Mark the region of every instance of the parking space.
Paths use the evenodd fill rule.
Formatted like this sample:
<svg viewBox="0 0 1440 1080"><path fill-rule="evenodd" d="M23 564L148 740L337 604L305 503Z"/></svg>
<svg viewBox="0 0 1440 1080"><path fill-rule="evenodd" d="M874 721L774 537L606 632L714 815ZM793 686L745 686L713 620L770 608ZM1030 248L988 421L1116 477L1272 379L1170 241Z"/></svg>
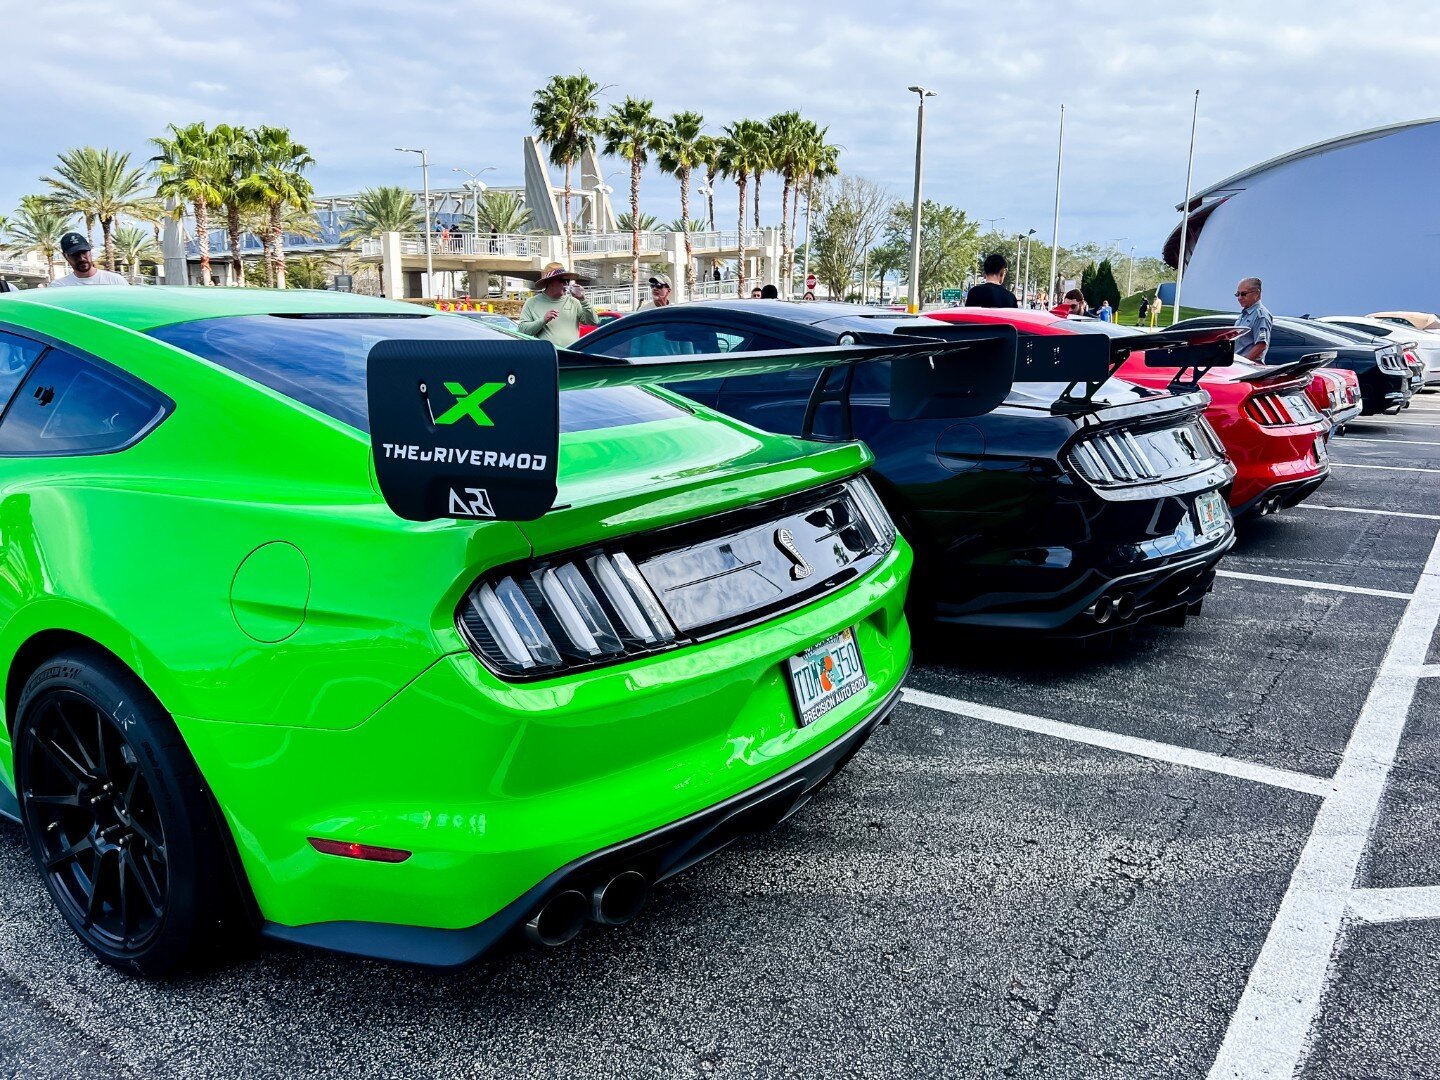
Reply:
<svg viewBox="0 0 1440 1080"><path fill-rule="evenodd" d="M1107 655L1039 642L945 638L918 663L896 716L807 808L775 831L743 841L663 887L635 924L591 931L561 951L514 950L464 972L428 973L266 944L224 969L157 984L132 981L93 961L53 915L15 827L0 825L0 1061L22 1076L342 1075L611 1076L1187 1076L1440 1077L1440 676L1440 395L1426 395L1401 419L1359 423L1331 448L1337 467L1312 504L1249 525L1200 616L1183 628L1143 627ZM1412 471L1348 468L1384 462Z"/></svg>

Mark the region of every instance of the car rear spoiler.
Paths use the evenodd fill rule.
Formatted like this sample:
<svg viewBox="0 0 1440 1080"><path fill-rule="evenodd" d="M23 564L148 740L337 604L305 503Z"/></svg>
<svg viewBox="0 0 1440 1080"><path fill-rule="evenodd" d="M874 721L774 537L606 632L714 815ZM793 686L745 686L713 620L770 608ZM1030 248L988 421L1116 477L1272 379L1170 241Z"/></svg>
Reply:
<svg viewBox="0 0 1440 1080"><path fill-rule="evenodd" d="M1332 350L1307 354L1295 361L1284 364L1266 367L1239 377L1236 381L1260 385L1288 381L1331 363L1337 357L1337 352Z"/></svg>
<svg viewBox="0 0 1440 1080"><path fill-rule="evenodd" d="M990 411L1008 395L1014 378L1015 329L1003 326L956 340L902 340L882 334L882 343L745 353L689 354L619 359L558 350L547 341L499 340L422 341L397 339L377 342L367 356L367 385L372 453L381 494L397 516L420 522L446 518L526 521L542 517L552 506L556 495L559 440L559 391L613 386L648 385L816 368L845 368L843 396L848 403L849 373L856 364L889 361L892 366L891 417L897 420L970 417ZM805 434L811 433L829 379L821 378L807 408Z"/></svg>
<svg viewBox="0 0 1440 1080"><path fill-rule="evenodd" d="M1072 341L1087 339L1104 344L1103 374L1096 378L1077 379L1069 384L1055 403L1054 412L1082 411L1093 407L1093 396L1134 353L1144 353L1146 367L1177 368L1170 385L1174 388L1193 388L1204 374L1214 367L1234 364L1233 341L1245 331L1232 327L1179 330L1109 339L1098 334L1085 334L1067 338L1036 338L1043 341ZM1075 393L1083 382L1084 392Z"/></svg>

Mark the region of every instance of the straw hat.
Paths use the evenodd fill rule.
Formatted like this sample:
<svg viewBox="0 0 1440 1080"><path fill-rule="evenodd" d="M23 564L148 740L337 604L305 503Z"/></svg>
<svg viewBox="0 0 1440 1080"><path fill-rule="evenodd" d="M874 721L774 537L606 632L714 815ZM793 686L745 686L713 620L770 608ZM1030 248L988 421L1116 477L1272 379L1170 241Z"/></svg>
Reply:
<svg viewBox="0 0 1440 1080"><path fill-rule="evenodd" d="M571 280L585 284L588 280L577 274L566 269L562 262L550 262L543 268L539 277L531 288L538 290L544 287L546 283L557 278Z"/></svg>

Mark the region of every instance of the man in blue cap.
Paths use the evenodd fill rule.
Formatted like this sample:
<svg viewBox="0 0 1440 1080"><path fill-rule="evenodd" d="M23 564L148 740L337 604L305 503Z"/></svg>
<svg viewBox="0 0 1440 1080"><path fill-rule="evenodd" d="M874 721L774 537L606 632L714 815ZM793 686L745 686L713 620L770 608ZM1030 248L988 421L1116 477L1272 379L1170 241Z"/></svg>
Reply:
<svg viewBox="0 0 1440 1080"><path fill-rule="evenodd" d="M84 235L77 232L68 232L63 235L60 242L61 251L73 273L49 283L51 288L58 287L97 285L128 285L127 280L120 274L99 268L93 260L91 245Z"/></svg>

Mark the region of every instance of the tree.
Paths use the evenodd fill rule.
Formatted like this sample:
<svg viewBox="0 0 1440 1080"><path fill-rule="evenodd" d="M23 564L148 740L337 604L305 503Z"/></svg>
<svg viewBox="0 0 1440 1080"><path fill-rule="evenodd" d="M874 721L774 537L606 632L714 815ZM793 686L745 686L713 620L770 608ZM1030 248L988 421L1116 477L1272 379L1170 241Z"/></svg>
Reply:
<svg viewBox="0 0 1440 1080"><path fill-rule="evenodd" d="M1088 263L1081 274L1079 289L1088 306L1098 307L1098 300L1091 300L1095 295L1095 282L1096 268L1093 263Z"/></svg>
<svg viewBox="0 0 1440 1080"><path fill-rule="evenodd" d="M219 205L225 196L220 182L228 170L228 162L223 161L224 150L204 123L199 122L180 127L172 123L168 128L170 135L150 140L160 152L150 159L157 182L156 194L160 199L175 199L174 217L182 218L187 206L193 207L197 244L200 257L202 285L209 285L211 281L209 232L211 207Z"/></svg>
<svg viewBox="0 0 1440 1080"><path fill-rule="evenodd" d="M812 269L833 297L843 297L849 293L852 282L862 267L868 250L875 245L891 216L894 200L887 190L875 182L856 176L843 176L823 183L816 196L819 219L813 242Z"/></svg>
<svg viewBox="0 0 1440 1080"><path fill-rule="evenodd" d="M773 115L766 124L770 134L772 167L782 176L781 263L781 276L788 284L791 280L792 252L793 246L789 228L791 199L804 154L804 145L807 134L805 122L797 110Z"/></svg>
<svg viewBox="0 0 1440 1080"><path fill-rule="evenodd" d="M46 260L48 280L54 280L54 264L58 256L61 236L72 228L72 215L56 210L50 200L36 194L22 198L18 209L9 221L5 250L21 256L37 252Z"/></svg>
<svg viewBox="0 0 1440 1080"><path fill-rule="evenodd" d="M659 225L659 230L673 232L701 232L705 230L705 222L701 219L691 219L687 221L683 218L677 217L669 222Z"/></svg>
<svg viewBox="0 0 1440 1080"><path fill-rule="evenodd" d="M254 201L245 185L245 180L258 164L259 150L253 133L246 128L219 123L212 131L219 166L216 178L225 215L229 250L230 282L238 287L246 285L246 275L242 261L242 217L254 208Z"/></svg>
<svg viewBox="0 0 1440 1080"><path fill-rule="evenodd" d="M678 231L684 233L685 257L685 277L688 296L694 287L693 248L689 233L703 229L703 224L691 221L689 207L690 182L693 169L705 166L712 152L713 139L702 134L703 118L700 113L682 112L673 115L668 123L662 124L658 144L658 162L661 172L676 176L680 183L681 213Z"/></svg>
<svg viewBox="0 0 1440 1080"><path fill-rule="evenodd" d="M350 244L360 239L377 239L386 232L417 232L423 229L423 213L416 208L413 194L400 186L383 185L362 190L355 199L342 239Z"/></svg>
<svg viewBox="0 0 1440 1080"><path fill-rule="evenodd" d="M1091 293L1086 294L1087 302L1098 308L1101 302L1108 300L1113 310L1117 309L1120 302L1120 295L1110 260L1106 258L1097 266L1092 283L1092 289L1095 300L1091 300Z"/></svg>
<svg viewBox="0 0 1440 1080"><path fill-rule="evenodd" d="M746 240L745 218L747 206L746 199L749 178L767 165L768 153L765 145L766 133L765 126L754 120L741 120L725 127L720 142L720 171L726 176L734 179L739 191L737 296L746 296L745 256Z"/></svg>
<svg viewBox="0 0 1440 1080"><path fill-rule="evenodd" d="M922 299L936 295L941 288L960 287L974 268L979 252L979 226L968 218L963 210L926 199L923 205L920 244L920 270L917 293ZM886 244L903 244L908 257L911 248L912 210L910 204L896 203L893 208L886 229Z"/></svg>
<svg viewBox="0 0 1440 1080"><path fill-rule="evenodd" d="M572 201L572 169L586 150L593 148L599 128L597 97L602 88L583 72L572 76L552 76L545 87L535 93L532 105L532 122L541 141L550 145L549 162L564 169L564 197L563 216L567 258L573 258Z"/></svg>
<svg viewBox="0 0 1440 1080"><path fill-rule="evenodd" d="M799 135L799 167L804 183L797 182L793 198L794 202L791 224L791 246L794 250L799 218L798 209L802 185L806 195L807 219L811 216L816 181L839 174L838 159L840 147L826 143L825 139L828 129L819 127L807 120ZM809 228L807 223L807 245L809 242Z"/></svg>
<svg viewBox="0 0 1440 1080"><path fill-rule="evenodd" d="M622 104L614 105L602 125L602 132L605 139L604 152L608 155L621 157L630 163L630 228L632 236L632 282L639 279L640 230L639 189L643 169L648 160L649 153L656 148L661 136L660 123L653 114L651 101L627 96Z"/></svg>
<svg viewBox="0 0 1440 1080"><path fill-rule="evenodd" d="M478 212L481 227L498 234L517 234L526 231L531 217L531 210L524 206L521 196L516 192L488 190L482 196Z"/></svg>
<svg viewBox="0 0 1440 1080"><path fill-rule="evenodd" d="M624 212L617 216L617 225L623 231L632 231L647 232L656 230L658 221L655 215L642 212L637 219L632 219L630 212Z"/></svg>
<svg viewBox="0 0 1440 1080"><path fill-rule="evenodd" d="M328 282L329 272L329 260L321 255L310 254L297 257L287 270L287 281L293 288L324 290Z"/></svg>
<svg viewBox="0 0 1440 1080"><path fill-rule="evenodd" d="M162 260L161 247L155 240L152 232L134 225L122 225L115 230L114 243L119 265L127 267L131 284L138 283L142 262L157 263Z"/></svg>
<svg viewBox="0 0 1440 1080"><path fill-rule="evenodd" d="M314 188L303 174L315 162L307 148L295 142L287 129L264 125L253 132L257 150L256 167L244 179L241 186L248 197L264 208L267 218L262 240L266 256L267 282L278 288L286 288L283 224L287 209L309 212Z"/></svg>
<svg viewBox="0 0 1440 1080"><path fill-rule="evenodd" d="M82 146L61 153L53 175L40 178L51 188L50 199L56 210L68 215L78 214L86 221L88 234L92 222L98 221L102 231L102 244L106 268L114 271L115 255L112 235L116 219L123 215L149 220L156 215L158 208L147 187L144 168L130 166L130 153Z"/></svg>

